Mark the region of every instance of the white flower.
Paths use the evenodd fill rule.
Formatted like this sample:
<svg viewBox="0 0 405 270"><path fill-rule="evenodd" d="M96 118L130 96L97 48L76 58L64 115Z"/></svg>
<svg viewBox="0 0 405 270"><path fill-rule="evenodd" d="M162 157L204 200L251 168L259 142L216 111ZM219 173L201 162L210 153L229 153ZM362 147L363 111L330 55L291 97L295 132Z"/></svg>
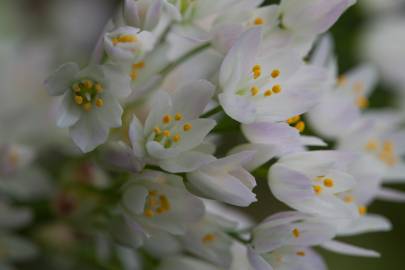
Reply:
<svg viewBox="0 0 405 270"><path fill-rule="evenodd" d="M161 270L174 270L183 269L204 270L221 270L222 268L217 267L204 261L183 255L173 257L169 257L162 261L158 268L156 269Z"/></svg>
<svg viewBox="0 0 405 270"><path fill-rule="evenodd" d="M231 250L232 239L226 233L232 231L237 227L235 223L230 221L223 217L211 214L207 214L200 222L192 225L184 235L180 236L180 240L183 245L184 249L200 258L208 261L218 266L228 269L232 261Z"/></svg>
<svg viewBox="0 0 405 270"><path fill-rule="evenodd" d="M129 96L130 91L129 80L129 76L123 74L121 70L113 65L99 66L90 66L80 71L77 64L72 63L68 63L63 65L52 74L46 81L46 85L48 92L51 96L63 96L58 113L58 127L70 127L70 134L75 143L79 146L82 151L89 152L107 140L109 129L115 127L121 127L121 117L123 110L117 98Z"/></svg>
<svg viewBox="0 0 405 270"><path fill-rule="evenodd" d="M30 148L24 145L12 144L6 144L0 146L0 177L11 174L15 173L25 168L30 165L34 158L34 151Z"/></svg>
<svg viewBox="0 0 405 270"><path fill-rule="evenodd" d="M256 201L256 196L251 190L257 185L254 177L242 166L247 162L253 158L254 152L240 152L240 153L228 156L224 158L215 160L188 174L187 173L188 184L193 191L209 198L239 206L247 206Z"/></svg>
<svg viewBox="0 0 405 270"><path fill-rule="evenodd" d="M154 46L155 39L151 33L146 31L142 31L137 28L127 26L125 27L120 27L113 31L105 34L104 40L104 44L105 50L108 56L114 61L139 61L143 59L144 54L152 50Z"/></svg>
<svg viewBox="0 0 405 270"><path fill-rule="evenodd" d="M305 213L326 217L335 218L345 218L349 220L359 216L359 212L363 212L361 206L358 207L354 204L347 202L346 198L342 195L345 191L352 189L356 184L354 177L347 172L349 164L353 161L356 156L349 153L334 151L311 151L306 152L290 154L283 157L274 165L270 168L268 176L269 185L276 198L293 208Z"/></svg>
<svg viewBox="0 0 405 270"><path fill-rule="evenodd" d="M321 258L308 247L321 244L331 240L335 236L336 232L335 228L322 219L298 212L289 211L291 212L281 212L266 219L253 230L253 235L252 248L248 250L249 261L255 270L288 269L325 269L325 266Z"/></svg>
<svg viewBox="0 0 405 270"><path fill-rule="evenodd" d="M249 256L249 260L254 270L299 270L326 270L327 268L325 263L320 255L310 248L304 247L284 247L267 254L260 255L250 250L248 254Z"/></svg>
<svg viewBox="0 0 405 270"><path fill-rule="evenodd" d="M186 84L171 97L167 92L159 91L152 101L150 111L143 126L135 116L130 126L129 134L134 154L138 159L148 164L156 165L167 171L174 173L183 172L190 172L209 162L213 161L215 158L209 154L202 152L197 148L202 145L205 137L216 124L215 120L209 119L200 119L198 118L202 113L213 95L214 90L214 86L208 82L202 80Z"/></svg>
<svg viewBox="0 0 405 270"><path fill-rule="evenodd" d="M140 174L135 176L135 180L128 183L124 188L124 193L122 201L122 206L128 217L141 227L146 234L153 234L153 230L161 230L175 235L184 234L188 227L199 220L204 214L204 206L201 200L189 193L184 186L181 177L174 175L165 174L160 172L147 170Z"/></svg>
<svg viewBox="0 0 405 270"><path fill-rule="evenodd" d="M304 113L317 103L326 75L323 69L305 64L294 51L285 51L271 52L265 55L257 55L261 38L261 29L256 27L244 33L228 53L221 67L220 74L220 84L222 92L218 97L226 113L234 119L242 123L285 121L294 116Z"/></svg>

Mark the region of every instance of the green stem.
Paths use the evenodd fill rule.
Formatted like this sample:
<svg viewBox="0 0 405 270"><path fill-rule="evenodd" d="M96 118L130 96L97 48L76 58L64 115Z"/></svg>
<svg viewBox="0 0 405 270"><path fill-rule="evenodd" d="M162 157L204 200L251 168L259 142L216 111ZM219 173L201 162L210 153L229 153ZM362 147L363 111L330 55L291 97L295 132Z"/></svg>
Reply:
<svg viewBox="0 0 405 270"><path fill-rule="evenodd" d="M222 111L222 107L220 106L218 106L212 109L200 116L200 118L207 118L218 113Z"/></svg>
<svg viewBox="0 0 405 270"><path fill-rule="evenodd" d="M205 43L197 47L185 54L175 61L171 63L161 70L160 74L163 76L167 75L169 73L175 68L179 65L183 63L196 54L210 47L210 43Z"/></svg>

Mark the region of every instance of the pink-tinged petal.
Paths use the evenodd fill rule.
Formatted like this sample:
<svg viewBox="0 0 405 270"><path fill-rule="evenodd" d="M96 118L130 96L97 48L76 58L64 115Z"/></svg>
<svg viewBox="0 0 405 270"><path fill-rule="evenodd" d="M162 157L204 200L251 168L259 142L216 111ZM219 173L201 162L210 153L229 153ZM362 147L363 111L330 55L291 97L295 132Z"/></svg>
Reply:
<svg viewBox="0 0 405 270"><path fill-rule="evenodd" d="M79 66L75 63L66 63L58 68L58 69L47 78L45 82L45 86L47 90L49 95L54 96L58 96L63 94L71 87L70 83L71 84L80 70Z"/></svg>
<svg viewBox="0 0 405 270"><path fill-rule="evenodd" d="M186 84L176 91L173 97L173 108L183 115L185 120L194 119L201 115L213 96L214 95L215 87L213 84L205 80L197 80L199 81L190 82Z"/></svg>
<svg viewBox="0 0 405 270"><path fill-rule="evenodd" d="M382 189L378 190L377 195L376 195L378 199L383 200L394 202L402 203L405 202L405 192L398 191L393 189L385 188L380 188Z"/></svg>
<svg viewBox="0 0 405 270"><path fill-rule="evenodd" d="M239 122L248 124L254 122L256 117L256 111L255 104L248 99L244 97L236 95L232 93L224 93L219 95L219 100L225 111L228 116Z"/></svg>
<svg viewBox="0 0 405 270"><path fill-rule="evenodd" d="M330 251L346 255L348 255L366 257L380 257L379 253L375 251L362 248L341 242L332 240L322 244L321 247L322 247Z"/></svg>
<svg viewBox="0 0 405 270"><path fill-rule="evenodd" d="M234 45L226 56L220 70L220 84L223 91L228 92L233 94L238 91L237 87L240 80L244 78L248 73L250 68L253 66L258 49L260 44L261 38L261 29L257 27L249 30L242 34L238 41Z"/></svg>

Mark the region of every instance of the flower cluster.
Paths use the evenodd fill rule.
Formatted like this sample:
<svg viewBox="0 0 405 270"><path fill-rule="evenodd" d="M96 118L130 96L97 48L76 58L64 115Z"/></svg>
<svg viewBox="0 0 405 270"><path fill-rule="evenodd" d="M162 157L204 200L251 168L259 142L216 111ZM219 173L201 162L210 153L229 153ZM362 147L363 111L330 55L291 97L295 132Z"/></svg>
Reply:
<svg viewBox="0 0 405 270"><path fill-rule="evenodd" d="M67 250L79 237L88 237L96 242L97 256L102 263L117 262L125 269L278 270L323 270L328 268L313 246L348 255L379 257L379 252L342 242L335 237L390 230L392 225L384 216L368 213L368 207L376 198L405 203L405 193L383 184L404 182L405 176L405 131L401 126L404 120L398 112L371 109L369 98L378 80L377 69L368 62L340 76L333 48L333 38L326 33L346 10L355 4L356 0L281 0L279 4L265 5L259 0L124 0L105 26L87 66L81 67L75 63L63 64L45 80L46 91L58 101L52 112L59 127L67 129L74 144L58 142L64 148L47 154L33 148L29 142L18 143L1 142L0 157L0 190L0 266L36 256L37 248L32 243L14 236L8 228L20 228L29 222L32 215L29 209L9 204L10 200L23 201L49 199L53 190L52 210L44 216L61 216L84 225L74 229L69 225L49 222L40 243L64 242ZM263 187L264 177L272 195L291 209L273 214L259 223L252 221L242 209L259 202L254 189ZM50 177L63 179L61 186L51 184ZM41 160L46 160L52 165L37 167ZM55 165L56 169L41 170Z"/></svg>

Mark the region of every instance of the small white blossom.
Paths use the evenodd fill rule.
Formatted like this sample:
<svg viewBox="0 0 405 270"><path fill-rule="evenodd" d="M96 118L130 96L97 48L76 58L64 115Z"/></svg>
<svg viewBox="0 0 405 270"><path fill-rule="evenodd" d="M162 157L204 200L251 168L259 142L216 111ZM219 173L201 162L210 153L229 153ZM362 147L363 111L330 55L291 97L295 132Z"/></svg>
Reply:
<svg viewBox="0 0 405 270"><path fill-rule="evenodd" d="M48 92L51 96L62 96L61 102L58 113L58 127L69 127L71 137L84 153L91 151L107 140L110 128L121 126L121 117L123 110L118 100L120 98L128 96L130 92L129 80L129 76L125 75L118 67L112 65L102 66L89 66L81 71L76 63L67 63L58 68L45 82Z"/></svg>

